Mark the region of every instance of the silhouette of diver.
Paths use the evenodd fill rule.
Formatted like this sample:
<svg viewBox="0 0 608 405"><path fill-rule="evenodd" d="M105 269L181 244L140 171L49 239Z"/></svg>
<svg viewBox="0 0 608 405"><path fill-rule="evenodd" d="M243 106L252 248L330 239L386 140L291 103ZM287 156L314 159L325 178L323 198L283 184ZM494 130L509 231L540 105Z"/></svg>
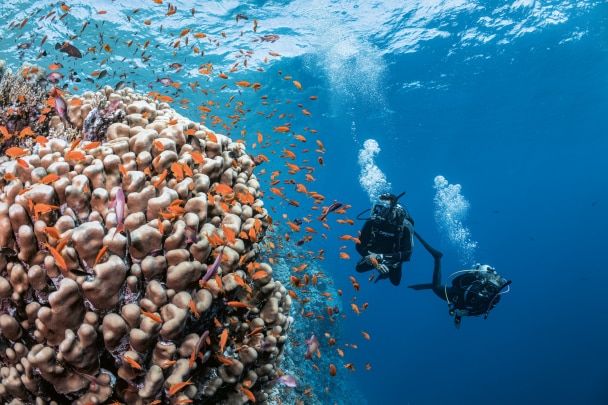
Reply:
<svg viewBox="0 0 608 405"><path fill-rule="evenodd" d="M449 306L449 314L454 316L455 325L459 326L463 316L475 316L484 315L484 320L488 317L490 310L494 308L500 300L500 296L509 291L510 280L508 281L498 274L495 269L488 265L477 264L471 269L454 272L448 278L445 285L442 285L441 259L443 254L429 245L415 230L414 235L434 258L434 270L431 284L421 284L408 286L415 290L421 290L432 289L437 296L447 302ZM451 287L447 285L447 281L457 275L452 281Z"/></svg>

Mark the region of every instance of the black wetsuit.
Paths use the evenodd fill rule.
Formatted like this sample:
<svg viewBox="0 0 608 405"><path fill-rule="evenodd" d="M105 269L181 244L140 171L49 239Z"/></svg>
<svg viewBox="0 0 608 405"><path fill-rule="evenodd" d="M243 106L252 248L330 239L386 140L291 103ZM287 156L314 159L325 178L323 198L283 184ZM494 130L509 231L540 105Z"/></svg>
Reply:
<svg viewBox="0 0 608 405"><path fill-rule="evenodd" d="M458 325L461 315L472 316L477 316L485 314L499 302L500 298L498 294L500 289L482 281L483 276L478 273L466 272L455 277L452 281L451 286L446 286L442 284L442 278L441 263L442 253L433 248L415 232L414 234L424 247L434 257L434 267L432 284L412 286L411 287L418 290L431 288L438 297L451 303L452 307L455 312L455 320ZM505 286L511 283L509 281Z"/></svg>
<svg viewBox="0 0 608 405"><path fill-rule="evenodd" d="M376 280L382 279L388 277L392 284L396 286L400 284L402 273L402 263L410 260L413 244L413 230L411 222L406 219L401 225L394 225L385 220L383 221L375 221L370 219L366 221L361 231L360 242L362 243L356 245L356 249L362 257L356 265L356 271L361 273L374 269L374 265L365 262L365 257L372 253L383 254L384 258L383 262L389 269L388 274L380 274Z"/></svg>

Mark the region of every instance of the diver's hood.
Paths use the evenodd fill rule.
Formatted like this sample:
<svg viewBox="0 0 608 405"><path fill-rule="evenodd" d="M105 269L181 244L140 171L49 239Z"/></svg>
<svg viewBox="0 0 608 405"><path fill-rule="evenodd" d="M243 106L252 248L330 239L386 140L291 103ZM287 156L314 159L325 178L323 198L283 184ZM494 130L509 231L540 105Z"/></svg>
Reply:
<svg viewBox="0 0 608 405"><path fill-rule="evenodd" d="M405 218L409 216L405 208L398 203L398 200L406 193L403 192L397 196L390 193L384 193L379 196L378 197L379 202L375 203L372 208L364 211L357 215L357 219L362 220L373 220L377 222L386 221L396 224L401 224ZM363 218L360 216L371 210L369 218Z"/></svg>
<svg viewBox="0 0 608 405"><path fill-rule="evenodd" d="M492 285L499 290L502 289L507 282L507 280L500 276L494 268L489 265L485 264L476 264L475 269L476 270L484 273L484 278L486 282Z"/></svg>

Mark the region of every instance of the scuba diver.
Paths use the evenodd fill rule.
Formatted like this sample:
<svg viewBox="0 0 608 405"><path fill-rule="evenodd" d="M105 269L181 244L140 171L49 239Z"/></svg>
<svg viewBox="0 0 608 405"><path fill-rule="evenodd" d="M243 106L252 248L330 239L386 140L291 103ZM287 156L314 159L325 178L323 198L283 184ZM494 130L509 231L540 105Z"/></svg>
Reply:
<svg viewBox="0 0 608 405"><path fill-rule="evenodd" d="M397 201L406 193L404 192L397 196L387 193L378 196L381 202L373 205L369 218L361 218L361 215L371 210L369 208L358 215L357 219L366 221L361 230L360 237L356 249L362 257L356 265L356 271L362 273L376 268L380 273L376 281L388 278L393 285L399 286L402 275L402 263L410 260L413 247L413 226L414 222L405 208Z"/></svg>
<svg viewBox="0 0 608 405"><path fill-rule="evenodd" d="M454 317L455 326L459 327L463 316L477 316L484 315L484 319L488 318L489 312L498 304L501 295L509 292L509 287L511 283L498 274L495 269L486 264L476 264L473 269L456 271L449 276L445 285L441 284L442 279L441 264L442 253L430 246L417 232L413 233L434 259L434 268L432 284L423 284L408 286L415 290L432 289L437 296L447 302L449 307L449 314ZM453 276L451 287L446 284Z"/></svg>

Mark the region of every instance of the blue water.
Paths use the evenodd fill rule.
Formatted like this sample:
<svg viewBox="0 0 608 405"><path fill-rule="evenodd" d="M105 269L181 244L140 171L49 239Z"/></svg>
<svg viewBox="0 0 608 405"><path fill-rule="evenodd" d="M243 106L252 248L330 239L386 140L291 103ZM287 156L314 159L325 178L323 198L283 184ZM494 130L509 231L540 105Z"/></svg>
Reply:
<svg viewBox="0 0 608 405"><path fill-rule="evenodd" d="M78 83L79 90L94 88L95 83L115 85L123 72L129 85L135 80L138 90L172 93L155 80L166 75L183 84L178 97L191 99L191 108L179 112L199 121L195 106L208 98L186 86L195 79L217 91L213 98L225 104L233 94L253 111L229 133L237 138L245 128L249 152L269 154L265 183L271 170L282 170L281 180L289 178L279 152L291 142L271 129L287 121L309 141L296 147L298 165L314 164L316 181L305 186L326 196L325 206L335 199L352 206L348 218L369 207L380 191L408 192L402 200L414 218L417 231L443 253L444 276L478 262L489 263L514 284L488 318L464 319L461 328L455 328L445 303L431 293L409 290L406 285L431 282L432 259L418 243L399 288L385 282L371 283L353 270L357 255L352 242L337 239L346 232L354 236L362 223L342 226L329 216L330 231L312 223L318 233L303 251L325 249L325 260L315 262L343 293L340 304L345 318L336 318L345 358L336 360L355 364L355 373L339 367L338 376L329 380L326 367L317 372L307 362L298 378L301 388L312 387L318 403L421 404L608 404L608 311L604 299L608 282L605 230L608 226L608 166L605 156L608 149L608 4L604 1L517 1L493 6L464 1L362 2L344 0L330 4L320 1L207 2L204 6L180 1L176 15L165 16L168 7L151 1L74 3L65 20L38 19L54 9L45 2L16 1L0 7L0 57L16 68L23 60L46 66L59 60L84 78L103 64L110 74L104 80ZM454 240L436 199L435 176L460 187L457 194L467 205L443 205L460 216L459 229L466 238ZM298 209L278 198L266 199L280 227L283 212L290 218L318 215L307 198L284 185L288 197L302 202ZM172 47L184 27L205 32L222 44L205 43L205 56L193 56L189 47ZM81 37L72 41L83 50L95 45L98 51L74 62L52 48L79 31L85 19L91 21ZM261 92L239 90L216 77L221 70L236 80L260 81ZM228 73L240 49L253 49L248 68ZM371 138L380 150L366 154L376 170L371 175L357 160ZM150 39L147 63L122 43L130 38L141 44ZM214 75L208 82L195 71L207 60L215 63ZM270 137L273 147L252 149L258 129ZM328 323L296 319L301 307L295 305L296 324L309 322L321 337ZM315 139L323 140L325 166L318 166ZM357 304L370 303L359 317L349 309L353 296ZM251 42L265 34L280 34L277 42ZM40 8L22 28L8 26ZM304 348L296 345L291 352L295 362L302 362ZM270 106L260 104L261 93L282 101ZM324 338L321 348L324 358L336 355ZM114 53L101 52L99 31ZM175 60L185 65L179 74L167 66ZM354 291L348 276L356 276L362 291ZM15 46L32 40L31 48L20 52ZM302 115L296 103L302 103L313 116ZM246 14L250 20L234 21L237 13ZM258 33L252 33L252 18L258 19ZM286 75L303 84L299 92ZM340 250L349 253L351 260L339 259ZM369 342L362 337L361 329L372 335ZM343 343L355 343L358 349L344 348ZM43 35L49 35L44 47L39 46ZM275 107L276 116L264 118ZM44 48L48 55L35 59Z"/></svg>

